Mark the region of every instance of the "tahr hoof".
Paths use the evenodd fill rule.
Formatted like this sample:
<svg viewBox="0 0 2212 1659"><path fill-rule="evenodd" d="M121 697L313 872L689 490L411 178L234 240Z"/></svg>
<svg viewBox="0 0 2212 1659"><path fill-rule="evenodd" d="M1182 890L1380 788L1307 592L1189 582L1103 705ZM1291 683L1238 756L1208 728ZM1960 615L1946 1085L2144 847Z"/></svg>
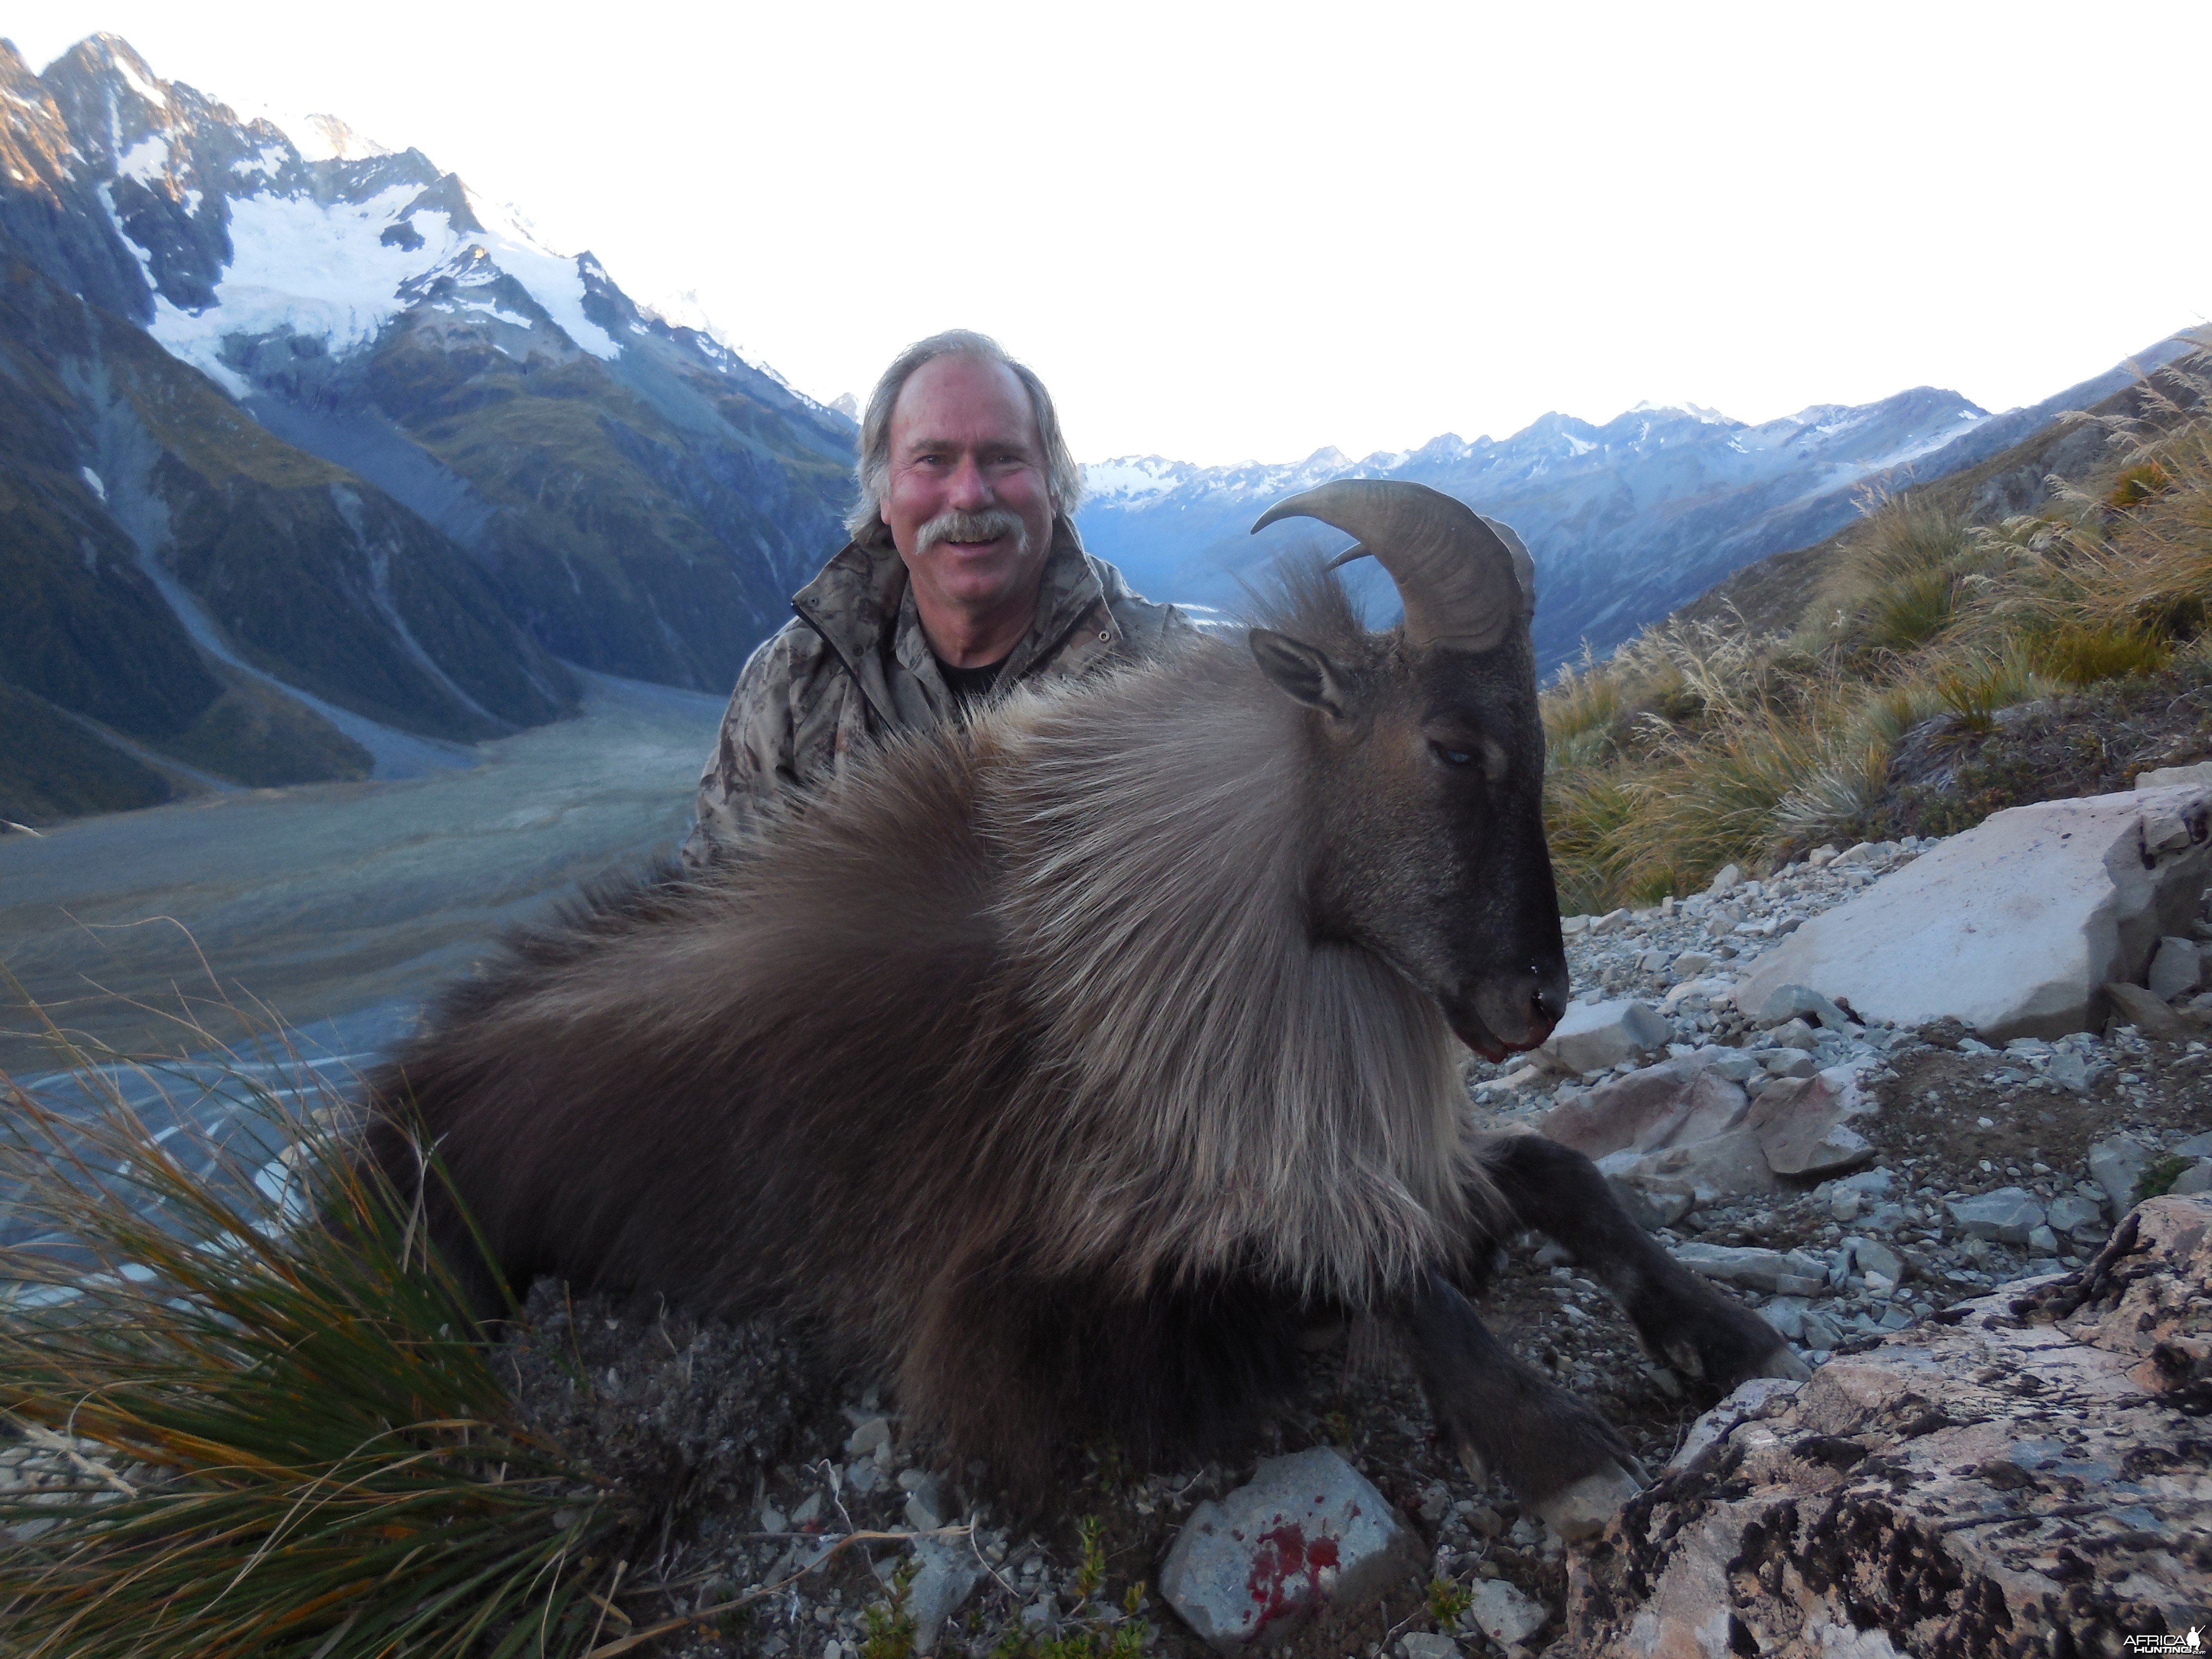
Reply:
<svg viewBox="0 0 2212 1659"><path fill-rule="evenodd" d="M1628 1468L1616 1462L1564 1488L1532 1506L1555 1533L1570 1543L1584 1541L1601 1532L1626 1502L1641 1490L1644 1482Z"/></svg>

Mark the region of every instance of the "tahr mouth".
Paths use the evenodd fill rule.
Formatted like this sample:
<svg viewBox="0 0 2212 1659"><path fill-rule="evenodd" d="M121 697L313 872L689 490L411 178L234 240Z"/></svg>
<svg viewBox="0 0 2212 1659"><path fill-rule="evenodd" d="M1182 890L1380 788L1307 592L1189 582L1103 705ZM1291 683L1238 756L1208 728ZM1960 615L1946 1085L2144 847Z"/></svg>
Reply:
<svg viewBox="0 0 2212 1659"><path fill-rule="evenodd" d="M1455 999L1444 1004L1448 1022L1462 1042L1489 1062L1496 1064L1511 1054L1528 1051L1542 1045L1556 1027L1559 1020L1539 1009L1521 1036L1510 1038L1500 1036L1477 1012L1474 997Z"/></svg>
<svg viewBox="0 0 2212 1659"><path fill-rule="evenodd" d="M1466 1045L1492 1064L1500 1062L1510 1054L1531 1050L1540 1046L1549 1036L1555 1022L1546 1022L1521 1039L1510 1041L1498 1036L1475 1015L1455 1015L1449 1021L1455 1034Z"/></svg>

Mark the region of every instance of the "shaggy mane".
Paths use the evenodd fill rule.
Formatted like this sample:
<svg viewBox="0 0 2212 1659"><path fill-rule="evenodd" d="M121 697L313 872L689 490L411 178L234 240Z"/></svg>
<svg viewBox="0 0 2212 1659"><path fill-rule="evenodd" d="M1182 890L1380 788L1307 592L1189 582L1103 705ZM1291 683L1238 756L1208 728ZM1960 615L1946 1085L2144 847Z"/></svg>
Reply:
<svg viewBox="0 0 2212 1659"><path fill-rule="evenodd" d="M1249 1267L1306 1293L1363 1300L1456 1250L1468 1231L1468 1192L1486 1190L1470 1146L1455 1040L1434 1000L1364 948L1315 937L1304 897L1312 805L1302 795L1304 710L1261 677L1241 635L1196 640L1172 662L1127 672L1076 696L1010 702L986 728L1014 763L984 769L976 813L1004 881L996 906L1018 981L1045 1033L1037 1056L1074 1154L1054 1234L1067 1261L1112 1259L1137 1284L1160 1273ZM1317 572L1273 611L1287 630L1341 655L1373 650L1339 582Z"/></svg>

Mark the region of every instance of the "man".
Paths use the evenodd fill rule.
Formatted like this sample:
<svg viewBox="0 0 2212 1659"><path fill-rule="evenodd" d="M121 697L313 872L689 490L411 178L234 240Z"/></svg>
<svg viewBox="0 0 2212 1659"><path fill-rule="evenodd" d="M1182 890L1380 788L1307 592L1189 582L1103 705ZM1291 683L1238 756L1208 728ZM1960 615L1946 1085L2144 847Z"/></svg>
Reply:
<svg viewBox="0 0 2212 1659"><path fill-rule="evenodd" d="M1009 684L1059 680L1153 652L1190 625L1177 611L1135 596L1115 568L1085 553L1072 521L1083 483L1042 381L985 336L955 330L909 346L878 381L864 415L858 468L860 497L847 522L854 538L792 601L798 616L754 652L742 671L699 787L696 823L682 851L686 868L702 870L775 799L817 786L853 755L891 732L963 720L969 705Z"/></svg>

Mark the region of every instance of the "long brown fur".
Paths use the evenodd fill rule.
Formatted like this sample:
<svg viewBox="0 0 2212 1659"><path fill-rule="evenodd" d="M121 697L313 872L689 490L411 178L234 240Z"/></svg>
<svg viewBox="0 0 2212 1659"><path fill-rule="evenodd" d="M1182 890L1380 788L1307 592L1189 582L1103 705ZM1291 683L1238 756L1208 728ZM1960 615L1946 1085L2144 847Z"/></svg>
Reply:
<svg viewBox="0 0 2212 1659"><path fill-rule="evenodd" d="M837 1358L897 1375L905 1410L959 1459L983 1457L1010 1491L1035 1497L1067 1445L1106 1431L1142 1458L1216 1439L1295 1375L1295 1315L1316 1302L1371 1304L1462 1254L1489 1190L1465 1122L1452 1037L1435 1003L1374 953L1318 936L1305 904L1312 810L1299 757L1302 709L1261 676L1240 639L1214 639L1073 690L1016 696L974 725L890 745L792 811L712 874L602 896L562 927L521 939L489 973L458 988L370 1091L393 1112L373 1131L374 1155L410 1186L416 1170L402 1108L420 1115L508 1280L555 1273L581 1286L653 1290L701 1311L783 1310L811 1323ZM1307 584L1285 623L1351 657L1393 648L1358 629L1334 581ZM455 1260L471 1256L457 1219L429 1191L433 1225Z"/></svg>

